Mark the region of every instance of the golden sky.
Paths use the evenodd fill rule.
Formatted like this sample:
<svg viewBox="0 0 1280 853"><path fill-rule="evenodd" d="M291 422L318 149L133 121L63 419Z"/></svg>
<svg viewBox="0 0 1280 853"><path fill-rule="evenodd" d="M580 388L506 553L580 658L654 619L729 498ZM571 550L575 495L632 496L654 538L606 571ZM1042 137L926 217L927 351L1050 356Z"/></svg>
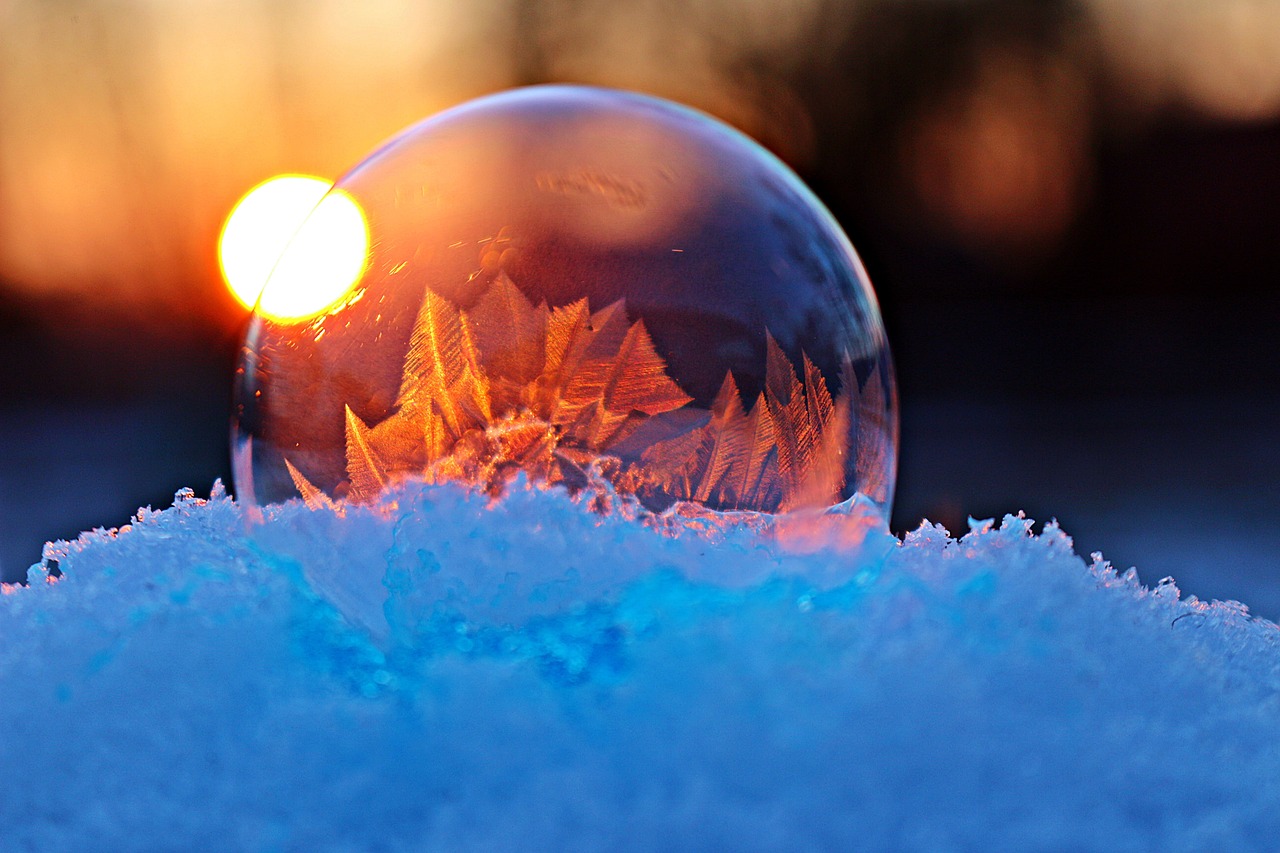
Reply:
<svg viewBox="0 0 1280 853"><path fill-rule="evenodd" d="M866 8L893 6L897 0L710 0L678 5L651 0L573 3L552 0L0 0L0 291L69 295L217 313L235 310L218 282L215 248L222 219L245 190L276 172L300 172L335 178L390 135L422 117L463 100L533 79L592 82L645 90L690 102L736 123L801 167L812 154L806 112L786 86L750 71L754 67L784 69L830 55L839 32L855 26ZM1280 110L1280 0L1092 0L1082 6L1111 67L1124 74L1135 110L1171 102L1235 121L1271 116ZM940 149L924 129L920 138L921 164L933 164ZM963 186L933 166L937 186ZM998 212L985 214L995 226L1017 219Z"/></svg>

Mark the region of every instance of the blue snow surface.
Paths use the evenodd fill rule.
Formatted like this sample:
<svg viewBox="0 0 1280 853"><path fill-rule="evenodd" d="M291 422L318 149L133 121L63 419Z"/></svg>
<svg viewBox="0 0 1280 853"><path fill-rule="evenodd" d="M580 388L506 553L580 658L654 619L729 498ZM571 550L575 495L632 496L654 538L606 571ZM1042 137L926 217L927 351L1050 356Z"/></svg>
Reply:
<svg viewBox="0 0 1280 853"><path fill-rule="evenodd" d="M0 597L0 850L407 850L1275 850L1280 842L1280 629L1236 603L1183 599L1170 579L1149 588L1100 559L1082 560L1053 523L1037 536L1023 517L977 523L959 540L927 522L900 541L857 502L824 515L773 518L674 514L646 518L617 497L579 499L517 483L499 500L447 486L404 486L385 507L309 510L297 501L259 511L233 503L217 485L208 501L183 490L170 510L142 510L129 525L46 546L44 563Z"/></svg>

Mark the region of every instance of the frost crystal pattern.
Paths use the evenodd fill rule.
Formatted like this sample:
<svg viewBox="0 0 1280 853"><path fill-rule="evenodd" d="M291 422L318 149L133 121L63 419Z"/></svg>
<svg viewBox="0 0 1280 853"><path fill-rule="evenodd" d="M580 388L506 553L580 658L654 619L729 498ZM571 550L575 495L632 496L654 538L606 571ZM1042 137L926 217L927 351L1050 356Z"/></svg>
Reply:
<svg viewBox="0 0 1280 853"><path fill-rule="evenodd" d="M834 504L860 491L887 511L893 494L896 413L891 363L870 284L837 225L793 175L754 143L704 116L652 98L576 87L542 87L481 100L427 121L394 141L337 184L364 209L372 239L366 273L328 313L294 323L260 313L251 324L240 375L234 449L240 495L263 503L300 495L312 507L342 500L368 504L404 478L463 482L496 492L515 474L576 489L599 475L654 509L689 500L715 509L773 511Z"/></svg>

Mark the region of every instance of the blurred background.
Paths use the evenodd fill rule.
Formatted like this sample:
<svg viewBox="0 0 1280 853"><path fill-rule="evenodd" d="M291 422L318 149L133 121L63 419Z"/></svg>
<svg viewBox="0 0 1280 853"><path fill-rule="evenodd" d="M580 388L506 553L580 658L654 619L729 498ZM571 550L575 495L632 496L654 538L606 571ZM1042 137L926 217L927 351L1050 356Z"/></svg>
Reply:
<svg viewBox="0 0 1280 853"><path fill-rule="evenodd" d="M1023 509L1041 521L1057 517L1084 554L1095 549L1152 583L1167 573L1202 598L1238 598L1269 618L1280 618L1280 563L1271 534L1280 508L1280 357L1276 354L1280 272L1280 0L197 0L0 0L0 574L20 579L46 540L124 523L139 505L167 506L176 488L227 479L230 378L246 313L224 289L215 257L218 232L233 203L255 183L282 171L336 178L391 133L441 108L506 87L561 80L647 91L698 106L752 134L800 172L844 224L875 281L897 359L904 425L894 530L912 529L925 517L962 532L967 519Z"/></svg>

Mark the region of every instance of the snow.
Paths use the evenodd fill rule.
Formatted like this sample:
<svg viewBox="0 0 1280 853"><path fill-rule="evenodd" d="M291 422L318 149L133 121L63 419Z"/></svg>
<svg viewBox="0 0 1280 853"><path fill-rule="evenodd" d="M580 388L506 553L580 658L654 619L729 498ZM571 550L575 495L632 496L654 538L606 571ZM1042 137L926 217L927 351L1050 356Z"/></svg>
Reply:
<svg viewBox="0 0 1280 853"><path fill-rule="evenodd" d="M142 510L128 526L49 545L25 587L6 586L0 604L0 850L157 849L334 850L650 849L1141 850L1268 849L1280 834L1280 629L1236 604L1183 598L1171 580L1148 587L1097 557L1085 562L1054 523L1035 536L1028 518L976 523L962 539L926 523L899 542L862 503L816 517L642 516L615 496L591 503L518 483L500 500L445 486L406 486L384 507L310 511L297 502L257 510L237 505L217 487L207 502L182 491L170 510Z"/></svg>

